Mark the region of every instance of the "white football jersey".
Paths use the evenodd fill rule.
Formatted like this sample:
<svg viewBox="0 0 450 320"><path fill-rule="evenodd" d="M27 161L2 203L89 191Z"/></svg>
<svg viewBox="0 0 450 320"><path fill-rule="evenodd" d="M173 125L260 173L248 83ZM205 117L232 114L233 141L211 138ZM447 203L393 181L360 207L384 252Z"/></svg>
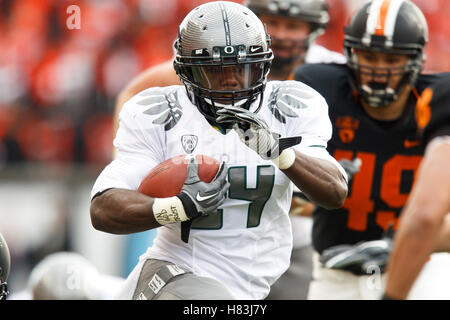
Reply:
<svg viewBox="0 0 450 320"><path fill-rule="evenodd" d="M91 196L108 188L138 189L141 181L155 166L167 159L184 154L203 154L227 163L230 188L224 203L216 214L194 220L188 244L183 242L180 235L180 224L171 224L159 227L153 244L141 258L139 263L128 278L124 291L118 298L127 299L132 297L143 263L147 257L172 262L198 275L213 278L220 282L238 299L262 299L267 296L271 285L289 266L292 243L291 224L288 216L294 184L269 160L264 160L255 152L244 145L233 130L224 135L212 127L189 99L184 86L172 86L163 88L156 87L142 91L127 102L120 113L120 125L114 144L117 150L117 156L103 171L95 182ZM302 141L295 149L313 156L328 159L337 165L345 175L344 169L327 153L326 146L333 130L328 115L328 107L323 97L310 87L295 81L273 81L267 83L263 98L262 108L259 112L272 130L283 137L302 136ZM260 102L256 101L251 109Z"/></svg>

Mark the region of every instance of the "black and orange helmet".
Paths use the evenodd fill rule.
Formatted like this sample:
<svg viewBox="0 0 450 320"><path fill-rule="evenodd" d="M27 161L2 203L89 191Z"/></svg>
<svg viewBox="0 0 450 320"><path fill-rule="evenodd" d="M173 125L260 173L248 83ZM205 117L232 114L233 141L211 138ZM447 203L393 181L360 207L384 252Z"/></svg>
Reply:
<svg viewBox="0 0 450 320"><path fill-rule="evenodd" d="M348 60L347 64L352 71L351 82L358 95L373 107L383 106L395 101L408 83L414 85L421 70L425 59L424 50L425 46L428 41L428 28L426 20L423 14L415 4L408 0L373 0L361 7L352 17L345 29L344 48ZM361 66L357 61L357 50L361 50L394 54L405 54L409 56L408 62L403 66L390 70L372 67L364 69L373 76L381 71L389 75L402 75L402 78L396 88L388 88L388 81L383 87L378 84L370 85L361 85Z"/></svg>

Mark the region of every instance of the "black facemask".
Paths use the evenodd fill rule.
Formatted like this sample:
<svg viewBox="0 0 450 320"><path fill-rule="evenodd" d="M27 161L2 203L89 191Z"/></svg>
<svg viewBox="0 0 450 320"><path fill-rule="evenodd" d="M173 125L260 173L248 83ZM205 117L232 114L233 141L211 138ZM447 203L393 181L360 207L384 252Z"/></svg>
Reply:
<svg viewBox="0 0 450 320"><path fill-rule="evenodd" d="M0 300L6 300L6 298L8 294L9 293L7 288L7 284L6 282L2 282L1 284L0 282Z"/></svg>

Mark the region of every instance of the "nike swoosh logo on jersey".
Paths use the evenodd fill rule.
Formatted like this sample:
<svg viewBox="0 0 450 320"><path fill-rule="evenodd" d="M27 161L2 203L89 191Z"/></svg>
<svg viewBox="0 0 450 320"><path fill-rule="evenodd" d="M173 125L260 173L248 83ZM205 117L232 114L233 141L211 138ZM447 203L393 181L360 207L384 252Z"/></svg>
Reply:
<svg viewBox="0 0 450 320"><path fill-rule="evenodd" d="M260 50L260 47L251 47L250 50L252 52L254 52Z"/></svg>
<svg viewBox="0 0 450 320"><path fill-rule="evenodd" d="M216 196L217 194L217 193L207 196L201 196L199 192L198 192L196 196L196 200L199 201L204 201Z"/></svg>
<svg viewBox="0 0 450 320"><path fill-rule="evenodd" d="M405 141L404 139L404 147L407 148L412 148L420 145L420 141L410 140L406 139Z"/></svg>

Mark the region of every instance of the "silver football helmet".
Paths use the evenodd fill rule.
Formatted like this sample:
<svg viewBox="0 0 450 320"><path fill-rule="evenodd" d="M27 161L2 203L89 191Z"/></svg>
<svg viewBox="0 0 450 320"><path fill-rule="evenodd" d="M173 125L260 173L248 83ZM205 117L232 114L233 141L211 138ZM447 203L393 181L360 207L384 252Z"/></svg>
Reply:
<svg viewBox="0 0 450 320"><path fill-rule="evenodd" d="M8 294L7 284L7 280L9 275L10 269L10 254L8 246L5 239L4 238L0 232L0 300L5 300Z"/></svg>
<svg viewBox="0 0 450 320"><path fill-rule="evenodd" d="M217 1L200 5L188 14L179 27L178 37L175 43L176 56L174 62L175 69L193 102L210 123L216 124L216 109L227 105L234 105L249 109L251 104L260 96L260 102L254 113L259 110L262 100L262 96L273 56L270 46L271 42L263 24L253 12L244 6L233 2Z"/></svg>
<svg viewBox="0 0 450 320"><path fill-rule="evenodd" d="M28 289L32 292L33 300L94 300L99 299L100 295L95 288L94 283L100 281L100 276L98 271L94 265L80 254L73 252L56 252L47 256L34 267L30 275L28 282Z"/></svg>

